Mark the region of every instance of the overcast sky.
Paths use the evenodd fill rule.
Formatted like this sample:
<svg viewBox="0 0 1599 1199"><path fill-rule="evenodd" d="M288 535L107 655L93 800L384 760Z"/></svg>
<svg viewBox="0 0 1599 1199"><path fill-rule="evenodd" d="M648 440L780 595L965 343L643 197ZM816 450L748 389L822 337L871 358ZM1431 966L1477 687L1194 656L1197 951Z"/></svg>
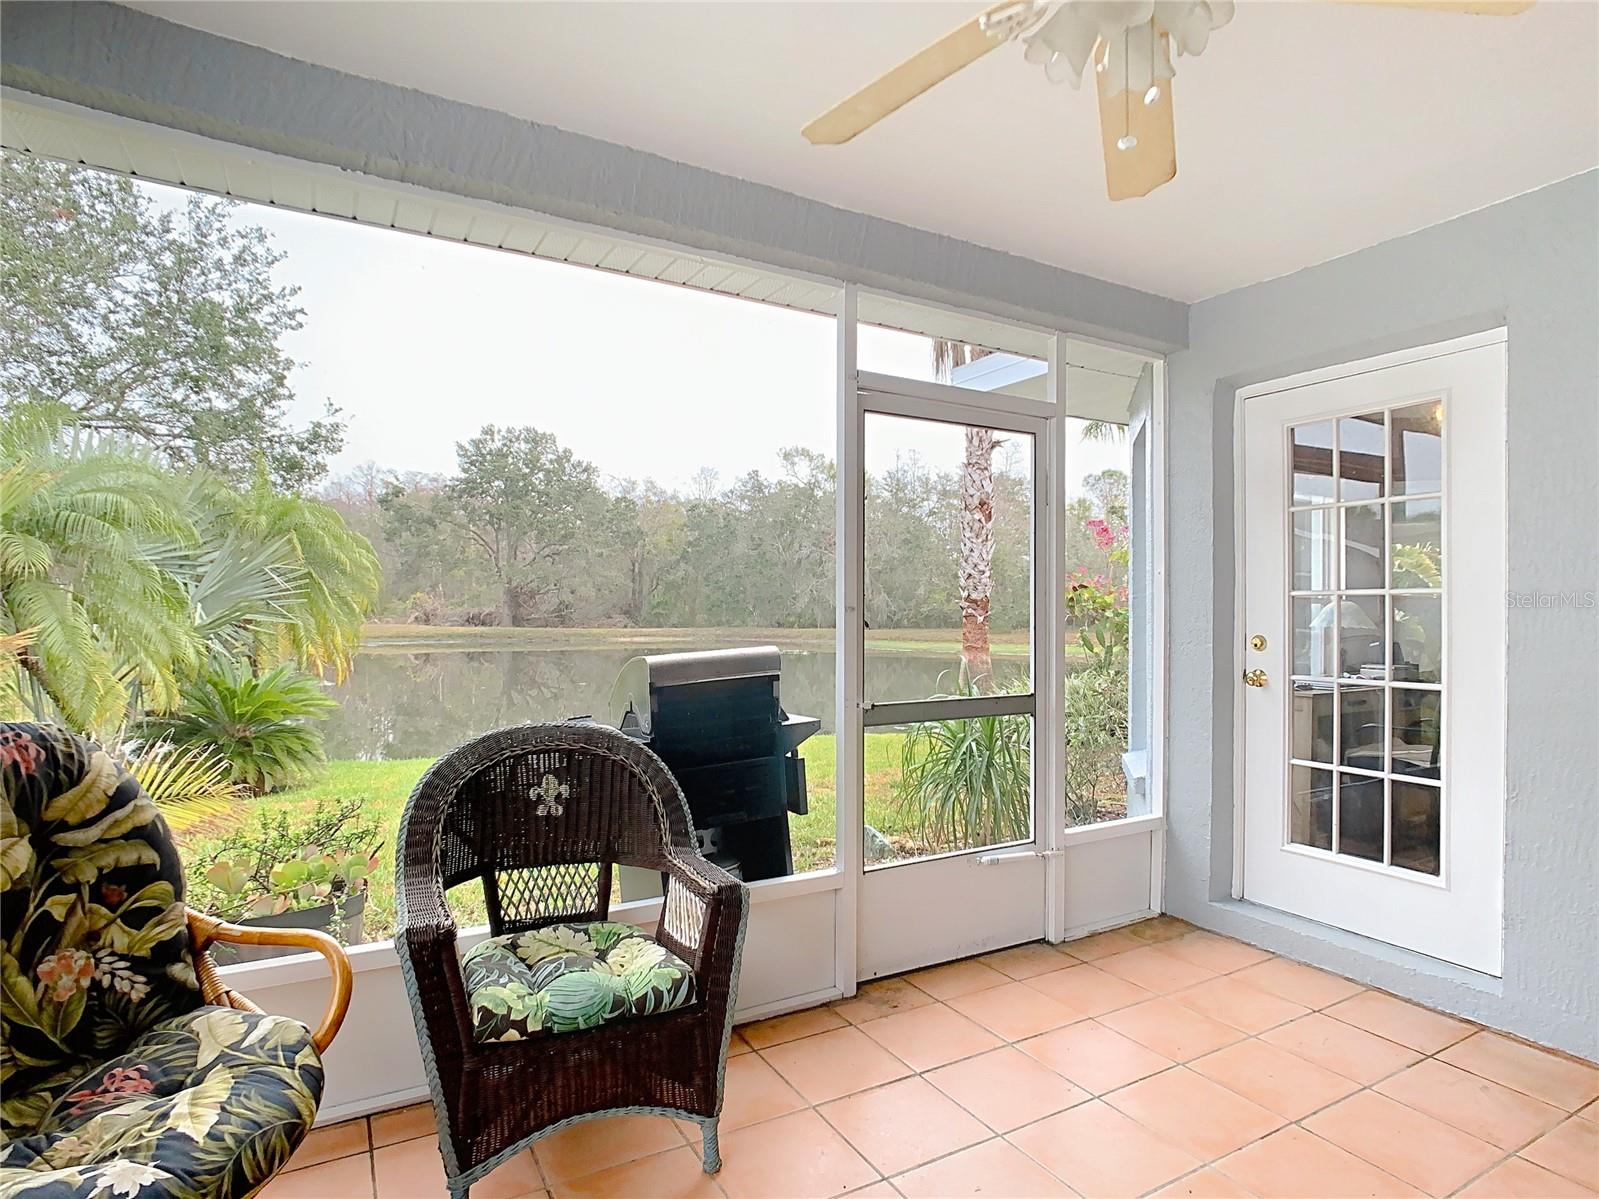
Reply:
<svg viewBox="0 0 1599 1199"><path fill-rule="evenodd" d="M293 375L297 422L312 418L331 399L346 420L346 448L332 463L334 475L371 460L390 470L450 473L457 443L487 424L529 424L548 431L610 479L652 479L670 488L684 488L703 467L725 486L752 469L775 473L781 447L803 446L834 456L834 319L565 264L254 204L240 205L235 219L267 228L286 258L276 269L281 283L298 287L306 326L284 343L300 366ZM961 433L921 422L893 422L867 438L867 469L879 471L910 452L940 470L959 466ZM862 368L925 379L932 377L928 340L889 330L862 328L858 350ZM1126 447L1083 445L1073 438L1067 485L1076 491L1083 475L1110 466L1125 467ZM150 184L163 203L181 202L183 192Z"/></svg>

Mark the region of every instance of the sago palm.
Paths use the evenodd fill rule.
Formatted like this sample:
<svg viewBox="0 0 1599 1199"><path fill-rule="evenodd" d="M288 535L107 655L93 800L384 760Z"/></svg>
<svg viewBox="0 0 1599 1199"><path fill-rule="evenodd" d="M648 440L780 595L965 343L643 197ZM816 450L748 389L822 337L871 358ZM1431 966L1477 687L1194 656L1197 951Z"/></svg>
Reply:
<svg viewBox="0 0 1599 1199"><path fill-rule="evenodd" d="M0 636L30 631L29 641L15 652L20 693L38 715L55 714L80 729L109 731L120 723L135 689L149 709L164 711L176 704L181 680L194 672L203 651L180 586L149 553L152 543L192 544L197 533L175 497L172 481L154 456L121 442L77 432L64 434L51 424L15 416L0 424Z"/></svg>
<svg viewBox="0 0 1599 1199"><path fill-rule="evenodd" d="M142 731L181 747L210 746L230 764L232 781L258 795L309 776L323 763L323 736L315 723L337 704L323 693L321 682L285 663L257 677L245 663L223 660L182 690L182 707L177 713L151 720Z"/></svg>

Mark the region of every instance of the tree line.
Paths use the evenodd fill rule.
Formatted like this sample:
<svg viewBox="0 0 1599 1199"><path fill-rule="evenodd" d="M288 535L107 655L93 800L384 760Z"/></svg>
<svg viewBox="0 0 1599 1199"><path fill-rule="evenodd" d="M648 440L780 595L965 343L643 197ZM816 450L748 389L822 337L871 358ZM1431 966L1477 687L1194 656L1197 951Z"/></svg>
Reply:
<svg viewBox="0 0 1599 1199"><path fill-rule="evenodd" d="M688 489L669 489L652 480L605 480L595 465L576 457L545 430L488 426L458 444L456 471L448 475L390 473L372 463L328 483L318 494L374 546L385 581L378 609L384 619L437 625L705 627L829 627L834 617L836 471L830 457L802 447L783 448L775 472L750 471L723 487L704 472ZM961 622L962 475L910 459L869 477L866 490L867 619L875 627L954 628ZM1026 627L1030 605L1030 483L1006 461L1003 448L992 481L992 630L1002 632ZM1119 569L1088 526L1095 518L1125 525L1127 485L1123 472L1106 471L1085 480L1085 495L1071 502L1068 559L1081 570L1108 578Z"/></svg>
<svg viewBox="0 0 1599 1199"><path fill-rule="evenodd" d="M217 603L191 594L206 570L253 571L259 603L249 658L262 665L284 658L316 672L348 661L362 616L445 624L826 627L834 617L835 466L825 454L788 446L772 470L752 470L722 486L708 471L680 490L649 480L610 480L543 429L486 426L456 446L456 470L445 475L407 474L372 465L327 482L328 461L343 447L344 424L336 407L299 426L289 420L293 363L282 341L304 323L296 289L273 276L282 256L263 229L235 220L233 202L198 196L164 207L126 178L10 153L0 158L0 285L0 417L4 417L8 530L0 548L10 604L0 604L0 633L25 668L53 658L58 673L91 660L90 643L103 643L73 702L102 719L141 693L172 705L175 687L203 658L188 627ZM1016 629L1028 620L1030 511L1026 483L1002 446L969 443L961 471L939 472L912 458L872 476L867 485L867 618L875 626ZM1126 476L1112 470L1091 478L1069 517L1068 562L1114 591L1119 566L1088 522L1126 526ZM116 633L117 617L147 600L170 624ZM167 635L170 670L139 659ZM946 365L979 352L941 342ZM294 592L294 606L269 596L271 584ZM125 559L133 572L114 581L110 565ZM314 565L307 549L338 548ZM168 499L148 500L166 474ZM320 541L305 540L298 527L316 527ZM304 628L284 612L309 613Z"/></svg>

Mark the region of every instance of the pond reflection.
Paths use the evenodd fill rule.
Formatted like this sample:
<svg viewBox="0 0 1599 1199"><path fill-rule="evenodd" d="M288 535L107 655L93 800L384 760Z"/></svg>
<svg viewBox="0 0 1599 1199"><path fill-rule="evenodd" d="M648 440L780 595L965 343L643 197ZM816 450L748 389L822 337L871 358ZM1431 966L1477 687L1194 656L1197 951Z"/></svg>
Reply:
<svg viewBox="0 0 1599 1199"><path fill-rule="evenodd" d="M655 649L635 645L616 649L524 649L484 652L361 652L350 677L330 693L341 703L325 724L327 756L332 759L394 759L437 756L477 734L526 721L554 721L587 714L606 721L612 685L624 662L639 654L682 650L681 643ZM824 734L834 731L834 657L831 651L799 650L782 653L781 697L786 711L820 717ZM874 682L895 698L923 697L951 690L959 654L867 652ZM995 659L996 684L1003 687L1027 675L1027 658Z"/></svg>

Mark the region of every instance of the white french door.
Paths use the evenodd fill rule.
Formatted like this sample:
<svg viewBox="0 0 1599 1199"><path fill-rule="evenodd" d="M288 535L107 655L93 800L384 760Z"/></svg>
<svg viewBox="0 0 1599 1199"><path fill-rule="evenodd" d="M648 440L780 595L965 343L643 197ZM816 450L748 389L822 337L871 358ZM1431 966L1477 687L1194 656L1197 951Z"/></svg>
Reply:
<svg viewBox="0 0 1599 1199"><path fill-rule="evenodd" d="M863 980L1043 937L1046 915L1045 821L1040 818L1037 685L1055 674L1041 670L1035 614L1042 611L1041 536L1049 421L970 401L970 393L921 382L896 393L895 381L883 378L859 388L862 482L860 496L858 599L855 610L863 656L858 698L866 802L861 809L857 976ZM958 479L973 454L993 467L991 520L1008 528L1001 550L1023 559L990 563L991 590L983 616L991 631L988 658L962 644L961 624L920 632L922 669L908 669L900 652L871 651L874 628L904 636L904 618L887 607L882 580L890 571L920 579L951 594L983 590L960 577L974 562L954 544L935 562L909 556L911 537L898 505L873 503L875 495L896 485L896 472L927 470ZM953 489L924 515L928 526L957 529L969 499ZM927 661L948 664L930 676Z"/></svg>
<svg viewBox="0 0 1599 1199"><path fill-rule="evenodd" d="M1247 899L1489 974L1501 972L1506 647L1505 352L1502 332L1248 391L1242 401L1243 615L1240 679L1244 805L1243 895Z"/></svg>

